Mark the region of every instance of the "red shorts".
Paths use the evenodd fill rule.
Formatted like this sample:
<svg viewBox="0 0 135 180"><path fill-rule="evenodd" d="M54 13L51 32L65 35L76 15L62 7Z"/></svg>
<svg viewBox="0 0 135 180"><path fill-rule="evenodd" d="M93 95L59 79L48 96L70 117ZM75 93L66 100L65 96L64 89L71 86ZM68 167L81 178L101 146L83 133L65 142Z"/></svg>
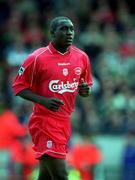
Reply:
<svg viewBox="0 0 135 180"><path fill-rule="evenodd" d="M70 119L57 119L57 116L56 118L47 116L32 115L29 122L29 129L32 139L33 143L33 147L35 154L35 158L38 159L42 156L42 155L47 154L53 157L57 158L61 158L65 159L66 157L67 152L68 148L68 143L70 136L71 132L70 123Z"/></svg>

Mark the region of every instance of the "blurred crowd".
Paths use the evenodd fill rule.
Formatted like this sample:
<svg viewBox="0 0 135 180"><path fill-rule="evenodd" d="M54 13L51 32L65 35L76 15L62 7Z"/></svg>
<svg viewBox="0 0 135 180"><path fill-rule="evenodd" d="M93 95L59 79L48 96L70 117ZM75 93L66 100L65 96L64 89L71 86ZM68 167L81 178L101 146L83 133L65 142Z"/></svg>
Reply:
<svg viewBox="0 0 135 180"><path fill-rule="evenodd" d="M93 87L93 95L88 99L83 100L78 97L78 100L76 106L77 110L73 117L74 120L73 127L76 131L83 133L87 126L88 132L97 133L123 133L134 126L133 119L135 116L135 93L134 95L135 85L134 83L135 73L134 69L135 65L135 11L133 1L121 1L115 0L115 2L104 0L83 0L85 1L78 0L70 1L72 0L61 1L48 0L28 1L24 0L20 1L16 0L9 0L5 1L1 1L0 12L1 35L0 52L0 97L4 98L6 103L9 108L17 113L21 123L27 122L27 117L31 111L30 104L23 101L18 98L14 98L12 93L11 84L18 69L28 54L32 52L37 48L48 45L49 37L48 27L50 22L53 17L61 15L67 16L72 19L75 25L75 30L76 34L74 43L88 54L91 60L91 68L93 75L94 86ZM77 120L81 123L76 123Z"/></svg>
<svg viewBox="0 0 135 180"><path fill-rule="evenodd" d="M88 99L77 97L76 106L76 111L72 116L72 125L73 133L84 134L88 135L95 134L124 134L130 131L135 132L135 126L134 120L135 114L135 85L134 81L135 77L135 8L135 2L132 0L81 0L58 0L60 1L52 0L1 0L0 3L0 83L0 112L9 112L14 114L18 119L19 124L26 129L21 131L16 134L16 138L21 138L25 134L25 139L30 139L27 137L27 126L28 118L31 112L32 104L21 99L21 98L13 96L11 87L14 77L22 63L29 53L42 46L46 46L50 40L49 29L49 24L52 18L60 15L69 17L75 25L75 37L74 44L86 52L91 60L91 68L93 76L94 85L93 86L92 95Z"/></svg>

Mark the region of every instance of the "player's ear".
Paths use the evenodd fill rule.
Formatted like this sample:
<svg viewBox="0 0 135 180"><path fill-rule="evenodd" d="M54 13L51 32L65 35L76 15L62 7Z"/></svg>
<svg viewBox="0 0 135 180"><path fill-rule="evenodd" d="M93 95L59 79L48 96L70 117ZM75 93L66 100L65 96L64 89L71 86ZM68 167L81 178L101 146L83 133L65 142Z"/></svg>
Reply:
<svg viewBox="0 0 135 180"><path fill-rule="evenodd" d="M51 37L54 38L55 37L55 33L54 30L50 30Z"/></svg>

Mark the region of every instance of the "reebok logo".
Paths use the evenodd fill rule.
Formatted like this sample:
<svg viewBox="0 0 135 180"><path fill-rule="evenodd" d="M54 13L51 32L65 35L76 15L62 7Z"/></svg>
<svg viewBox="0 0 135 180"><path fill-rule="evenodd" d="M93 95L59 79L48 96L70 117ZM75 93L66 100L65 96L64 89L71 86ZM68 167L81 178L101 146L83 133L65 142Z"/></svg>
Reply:
<svg viewBox="0 0 135 180"><path fill-rule="evenodd" d="M53 80L51 81L50 81L49 85L49 89L53 92L58 92L59 94L63 94L65 92L75 92L75 91L78 87L78 85L79 83L75 81L71 83L68 81L65 83L62 81L60 83L60 80Z"/></svg>

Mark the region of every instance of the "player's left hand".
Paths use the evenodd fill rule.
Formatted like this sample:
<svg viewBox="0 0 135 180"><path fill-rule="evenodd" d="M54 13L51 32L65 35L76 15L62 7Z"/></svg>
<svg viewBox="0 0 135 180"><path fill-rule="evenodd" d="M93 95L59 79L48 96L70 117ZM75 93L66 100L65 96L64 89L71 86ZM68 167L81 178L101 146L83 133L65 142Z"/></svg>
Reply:
<svg viewBox="0 0 135 180"><path fill-rule="evenodd" d="M80 96L86 97L90 95L91 94L91 90L90 86L86 83L85 84L83 77L81 80L81 84L78 85L79 91L78 92Z"/></svg>

